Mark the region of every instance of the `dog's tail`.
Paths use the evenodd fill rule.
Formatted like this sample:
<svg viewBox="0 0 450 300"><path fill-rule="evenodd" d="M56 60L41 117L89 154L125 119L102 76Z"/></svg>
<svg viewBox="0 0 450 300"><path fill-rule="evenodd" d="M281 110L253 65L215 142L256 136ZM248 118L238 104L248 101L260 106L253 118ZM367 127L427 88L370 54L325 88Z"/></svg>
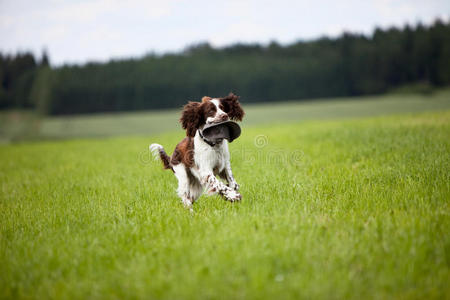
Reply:
<svg viewBox="0 0 450 300"><path fill-rule="evenodd" d="M171 169L173 172L173 170L172 166L170 162L170 158L165 151L162 145L154 143L150 145L149 148L153 155L156 160L158 159L158 156L160 158L163 164L164 169Z"/></svg>

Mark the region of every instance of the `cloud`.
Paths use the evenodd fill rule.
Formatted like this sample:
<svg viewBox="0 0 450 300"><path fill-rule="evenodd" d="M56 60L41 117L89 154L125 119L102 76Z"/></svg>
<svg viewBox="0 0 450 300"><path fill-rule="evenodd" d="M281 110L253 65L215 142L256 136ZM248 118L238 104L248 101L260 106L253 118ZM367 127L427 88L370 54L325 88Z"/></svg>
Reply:
<svg viewBox="0 0 450 300"><path fill-rule="evenodd" d="M30 49L38 54L45 46L49 51L51 61L59 64L66 62L82 62L88 60L107 60L112 57L136 56L155 50L160 52L179 50L190 44L201 41L210 41L213 45L222 46L237 42L268 42L274 39L282 43L288 43L300 39L311 39L325 34L335 36L345 31L352 31L370 33L375 26L387 27L393 25L402 25L420 20L428 24L437 16L444 16L447 20L450 13L450 2L441 0L428 1L416 0L379 0L365 1L353 0L331 1L320 0L310 1L302 0L298 1L232 0L212 3L206 0L168 0L164 1L118 0L52 0L34 1L18 0L0 1L0 33L2 40L0 51L14 52L18 49Z"/></svg>

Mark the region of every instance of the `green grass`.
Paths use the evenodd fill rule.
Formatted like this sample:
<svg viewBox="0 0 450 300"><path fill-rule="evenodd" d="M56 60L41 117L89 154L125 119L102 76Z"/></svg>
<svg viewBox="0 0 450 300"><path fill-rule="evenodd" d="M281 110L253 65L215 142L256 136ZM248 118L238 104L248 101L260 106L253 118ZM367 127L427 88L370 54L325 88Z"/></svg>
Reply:
<svg viewBox="0 0 450 300"><path fill-rule="evenodd" d="M75 116L51 117L40 118L30 112L22 112L16 111L0 113L0 142L7 143L13 141L44 139L61 139L86 137L90 138L132 135L144 135L157 134L179 130L179 120L180 109L173 110L121 113L109 113ZM332 99L316 99L312 101L297 101L262 104L246 104L245 97L242 101L247 115L244 121L243 125L252 125L294 122L310 120L325 120L345 118L357 118L365 116L375 116L399 113L408 113L426 111L436 111L450 109L450 88L435 91L431 94L393 94L387 95Z"/></svg>
<svg viewBox="0 0 450 300"><path fill-rule="evenodd" d="M195 205L193 214L184 208L175 194L176 180L171 172L163 171L159 162L150 161L147 147L150 142L160 142L170 152L183 135L181 131L157 136L25 143L0 147L0 298L56 299L65 298L85 298L232 299L317 299L363 299L367 298L442 299L450 297L450 208L450 111L360 119L302 122L273 125L244 126L242 136L230 145L233 170L243 196L242 203L232 204L216 196L202 196Z"/></svg>

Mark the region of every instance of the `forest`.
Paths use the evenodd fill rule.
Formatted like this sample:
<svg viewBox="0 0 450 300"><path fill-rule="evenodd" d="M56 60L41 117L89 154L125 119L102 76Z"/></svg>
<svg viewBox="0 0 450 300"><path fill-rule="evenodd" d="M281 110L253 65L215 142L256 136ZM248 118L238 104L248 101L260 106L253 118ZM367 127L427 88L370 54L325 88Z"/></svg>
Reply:
<svg viewBox="0 0 450 300"><path fill-rule="evenodd" d="M375 29L371 35L345 33L335 38L323 37L309 41L300 41L287 45L281 45L274 41L267 45L253 44L236 44L218 49L204 42L187 47L182 53L150 54L137 58L114 60L104 63L91 62L81 65L51 66L51 58L44 52L41 58L36 58L32 53L0 54L0 109L32 109L46 115L78 114L99 112L159 109L178 107L190 100L199 100L203 95L218 96L226 95L231 91L241 96L243 103L367 95L385 93L397 87L415 83L438 87L450 84L450 23L437 20L431 25L408 25L401 28Z"/></svg>

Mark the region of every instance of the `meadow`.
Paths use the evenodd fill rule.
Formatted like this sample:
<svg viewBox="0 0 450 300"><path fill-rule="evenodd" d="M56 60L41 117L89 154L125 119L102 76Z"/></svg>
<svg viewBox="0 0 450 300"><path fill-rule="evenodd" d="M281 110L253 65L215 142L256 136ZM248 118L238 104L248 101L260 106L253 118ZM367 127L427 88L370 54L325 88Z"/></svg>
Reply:
<svg viewBox="0 0 450 300"><path fill-rule="evenodd" d="M46 119L36 135L41 138L64 137L57 124L73 122L67 131L69 137L92 137L65 140L25 141L0 146L0 298L31 299L89 298L110 299L156 298L161 299L272 299L276 297L286 299L382 299L391 298L414 299L448 299L450 271L450 101L448 91L431 96L389 96L330 102L249 106L241 137L230 145L234 175L241 187L242 201L233 205L217 196L202 196L195 205L193 214L185 209L175 194L176 180L171 172L162 170L161 163L151 159L147 146L154 141L163 144L169 153L184 134L176 123L177 116L173 111L165 112L145 130L144 121L151 113L123 114L115 117L134 119L135 130L126 129L126 121L116 138L107 125L113 122L110 115ZM90 120L92 134L82 134L90 130L77 123Z"/></svg>
<svg viewBox="0 0 450 300"><path fill-rule="evenodd" d="M180 116L180 109L132 112L92 114L63 116L42 117L27 111L12 111L0 112L0 143L35 140L112 137L117 136L146 136L169 132L180 131L178 120ZM366 96L347 98L318 99L259 104L248 104L242 99L246 114L243 124L244 127L265 124L270 124L316 120L329 120L347 118L357 118L399 113L409 113L427 111L436 111L450 109L450 88L435 90L432 94L414 93L403 92L376 96ZM186 99L192 101L199 101L199 99Z"/></svg>

